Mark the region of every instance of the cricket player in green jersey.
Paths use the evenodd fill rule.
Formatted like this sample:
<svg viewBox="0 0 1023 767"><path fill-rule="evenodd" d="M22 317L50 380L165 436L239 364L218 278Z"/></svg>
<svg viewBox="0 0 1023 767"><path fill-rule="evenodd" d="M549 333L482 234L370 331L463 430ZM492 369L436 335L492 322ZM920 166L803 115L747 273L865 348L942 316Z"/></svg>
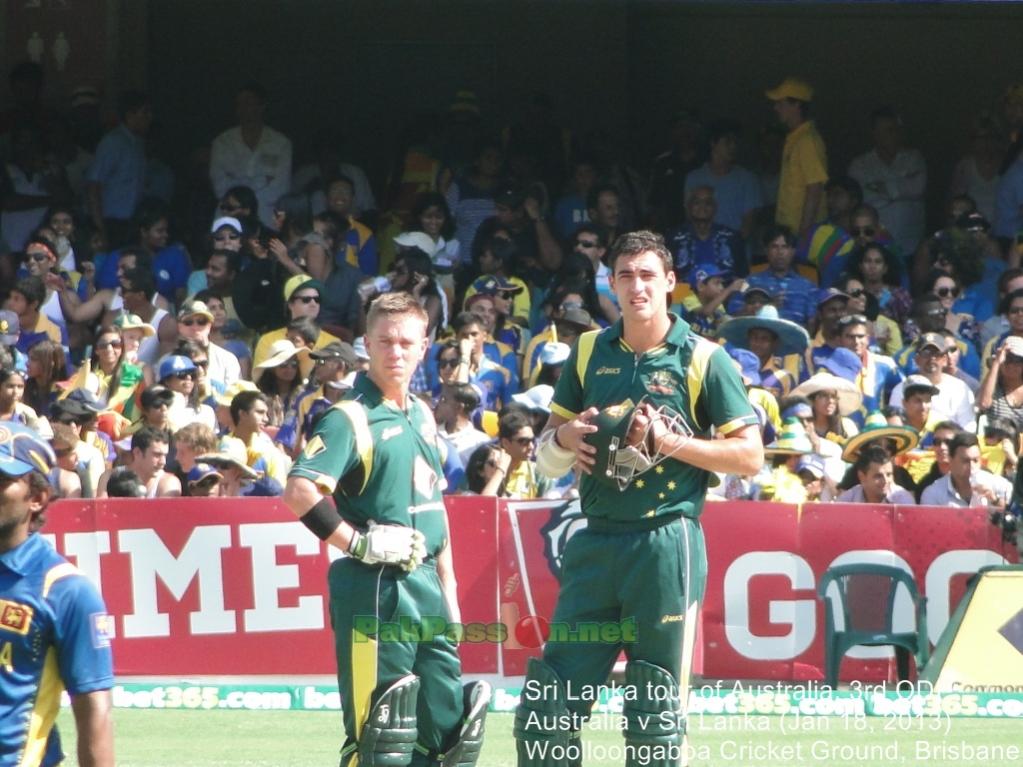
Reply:
<svg viewBox="0 0 1023 767"><path fill-rule="evenodd" d="M610 281L623 317L609 328L581 335L555 389L549 422L539 441L537 465L540 472L558 478L575 465L584 471L579 494L588 525L568 541L563 560L561 587L552 622L572 628L581 623L629 623L636 632L619 642L548 641L542 660L531 660L516 716L515 729L520 767L578 764L583 751L579 731L622 649L628 657L623 690L626 765L662 767L686 762L685 707L698 612L708 568L699 518L712 472L754 475L763 463L763 448L756 417L739 375L725 349L693 333L686 322L667 310L675 279L671 257L659 235L641 231L621 235L609 252Z"/></svg>
<svg viewBox="0 0 1023 767"><path fill-rule="evenodd" d="M472 767L479 755L490 688L484 681L463 686L456 645L460 618L447 517L442 497L443 475L434 419L428 404L409 393L409 381L428 348L426 313L409 293L388 293L374 300L367 317L366 346L370 359L368 372L359 374L350 393L326 411L289 474L284 501L317 536L345 553L329 569L330 606L347 738L341 752L341 767L435 765Z"/></svg>

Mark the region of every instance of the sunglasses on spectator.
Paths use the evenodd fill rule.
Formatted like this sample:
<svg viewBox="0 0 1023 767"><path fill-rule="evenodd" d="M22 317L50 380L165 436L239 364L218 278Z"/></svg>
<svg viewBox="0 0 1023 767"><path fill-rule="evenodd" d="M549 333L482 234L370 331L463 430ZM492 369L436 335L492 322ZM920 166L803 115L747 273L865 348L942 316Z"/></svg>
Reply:
<svg viewBox="0 0 1023 767"><path fill-rule="evenodd" d="M868 324L868 320L864 315L856 314L841 317L838 322L839 326L859 325L861 324L865 325Z"/></svg>
<svg viewBox="0 0 1023 767"><path fill-rule="evenodd" d="M1023 314L1023 306L1013 306L1008 309L1007 314L1014 315Z"/></svg>
<svg viewBox="0 0 1023 767"><path fill-rule="evenodd" d="M860 298L864 296L866 292L864 288L858 288L845 291L851 298Z"/></svg>
<svg viewBox="0 0 1023 767"><path fill-rule="evenodd" d="M446 368L457 367L459 363L459 358L455 357L448 358L442 358L438 361L438 365L441 369Z"/></svg>
<svg viewBox="0 0 1023 767"><path fill-rule="evenodd" d="M943 298L952 297L956 297L959 295L960 291L959 287L944 287L938 288L935 292L939 297Z"/></svg>
<svg viewBox="0 0 1023 767"><path fill-rule="evenodd" d="M299 296L295 296L292 300L296 301L300 301L304 304L314 303L321 303L320 295L301 295Z"/></svg>
<svg viewBox="0 0 1023 767"><path fill-rule="evenodd" d="M175 374L175 378L179 380L194 380L195 376L194 372L190 371L183 371Z"/></svg>
<svg viewBox="0 0 1023 767"><path fill-rule="evenodd" d="M594 248L598 247L598 242L596 241L578 240L576 243L576 247L580 247L586 249Z"/></svg>
<svg viewBox="0 0 1023 767"><path fill-rule="evenodd" d="M220 478L214 475L205 477L197 481L189 483L192 487L200 489L207 490L219 484Z"/></svg>
<svg viewBox="0 0 1023 767"><path fill-rule="evenodd" d="M114 348L120 348L124 345L120 339L105 341L96 343L96 350L102 350L113 347Z"/></svg>
<svg viewBox="0 0 1023 767"><path fill-rule="evenodd" d="M241 235L233 231L218 233L214 235L214 241L227 240L241 240Z"/></svg>
<svg viewBox="0 0 1023 767"><path fill-rule="evenodd" d="M874 227L869 226L865 227L855 227L851 228L850 233L855 237L863 236L870 237L874 236L876 230Z"/></svg>
<svg viewBox="0 0 1023 767"><path fill-rule="evenodd" d="M523 437L514 438L510 441L512 441L519 445L524 446L529 444L534 441L534 436L527 437L523 436Z"/></svg>
<svg viewBox="0 0 1023 767"><path fill-rule="evenodd" d="M281 363L278 367L297 368L299 364L297 359L292 358Z"/></svg>
<svg viewBox="0 0 1023 767"><path fill-rule="evenodd" d="M210 321L204 317L198 318L192 318L181 320L181 324L190 327L195 326L204 327L210 324Z"/></svg>

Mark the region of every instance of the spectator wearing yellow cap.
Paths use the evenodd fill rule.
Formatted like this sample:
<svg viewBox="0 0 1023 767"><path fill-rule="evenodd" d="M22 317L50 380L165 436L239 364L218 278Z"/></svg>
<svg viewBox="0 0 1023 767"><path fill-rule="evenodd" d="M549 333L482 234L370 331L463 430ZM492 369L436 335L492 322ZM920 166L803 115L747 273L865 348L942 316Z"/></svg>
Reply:
<svg viewBox="0 0 1023 767"><path fill-rule="evenodd" d="M325 289L324 284L306 274L299 274L292 277L285 283L283 293L289 322L304 317L317 321L320 315ZM265 333L257 340L253 356L253 368L261 366L271 354L271 347L277 342L288 338L288 327L286 326ZM320 328L316 339L311 345L312 350L319 350L335 342L340 342L340 338ZM306 357L303 361L302 377L308 377L311 371L311 365Z"/></svg>
<svg viewBox="0 0 1023 767"><path fill-rule="evenodd" d="M823 140L809 116L810 106L814 95L813 88L803 80L789 76L776 87L766 92L780 121L788 131L784 146L775 219L777 223L788 227L798 236L823 219L825 209L824 202L825 185L828 179L826 147Z"/></svg>

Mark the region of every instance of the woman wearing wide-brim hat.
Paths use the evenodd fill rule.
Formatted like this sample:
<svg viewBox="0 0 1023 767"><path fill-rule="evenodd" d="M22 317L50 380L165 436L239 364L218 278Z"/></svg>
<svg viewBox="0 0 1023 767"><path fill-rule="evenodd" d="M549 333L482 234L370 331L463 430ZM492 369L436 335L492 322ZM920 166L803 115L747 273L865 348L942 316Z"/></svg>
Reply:
<svg viewBox="0 0 1023 767"><path fill-rule="evenodd" d="M814 375L791 392L791 396L803 396L809 400L813 409L814 420L813 427L818 435L843 445L847 439L858 433L858 429L852 420L847 416L859 410L862 402L862 395L853 383L830 373L822 372Z"/></svg>
<svg viewBox="0 0 1023 767"><path fill-rule="evenodd" d="M269 399L267 426L274 430L280 429L297 404L297 400L304 388L303 384L310 374L314 364L309 355L309 349L297 346L289 339L278 339L271 344L268 350L268 356L253 368L253 377L257 386ZM279 432L273 431L274 436ZM289 449L294 445L288 444Z"/></svg>

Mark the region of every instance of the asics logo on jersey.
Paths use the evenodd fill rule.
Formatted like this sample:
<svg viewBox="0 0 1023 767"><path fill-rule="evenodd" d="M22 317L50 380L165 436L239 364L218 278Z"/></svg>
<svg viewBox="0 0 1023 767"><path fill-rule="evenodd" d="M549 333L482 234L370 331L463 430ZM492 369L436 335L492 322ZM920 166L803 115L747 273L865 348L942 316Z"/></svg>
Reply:
<svg viewBox="0 0 1023 767"><path fill-rule="evenodd" d="M381 433L381 441L386 441L403 432L402 426L398 425L383 430Z"/></svg>
<svg viewBox="0 0 1023 767"><path fill-rule="evenodd" d="M602 375L621 375L621 368L613 367L601 367L596 370L595 374L599 376Z"/></svg>

